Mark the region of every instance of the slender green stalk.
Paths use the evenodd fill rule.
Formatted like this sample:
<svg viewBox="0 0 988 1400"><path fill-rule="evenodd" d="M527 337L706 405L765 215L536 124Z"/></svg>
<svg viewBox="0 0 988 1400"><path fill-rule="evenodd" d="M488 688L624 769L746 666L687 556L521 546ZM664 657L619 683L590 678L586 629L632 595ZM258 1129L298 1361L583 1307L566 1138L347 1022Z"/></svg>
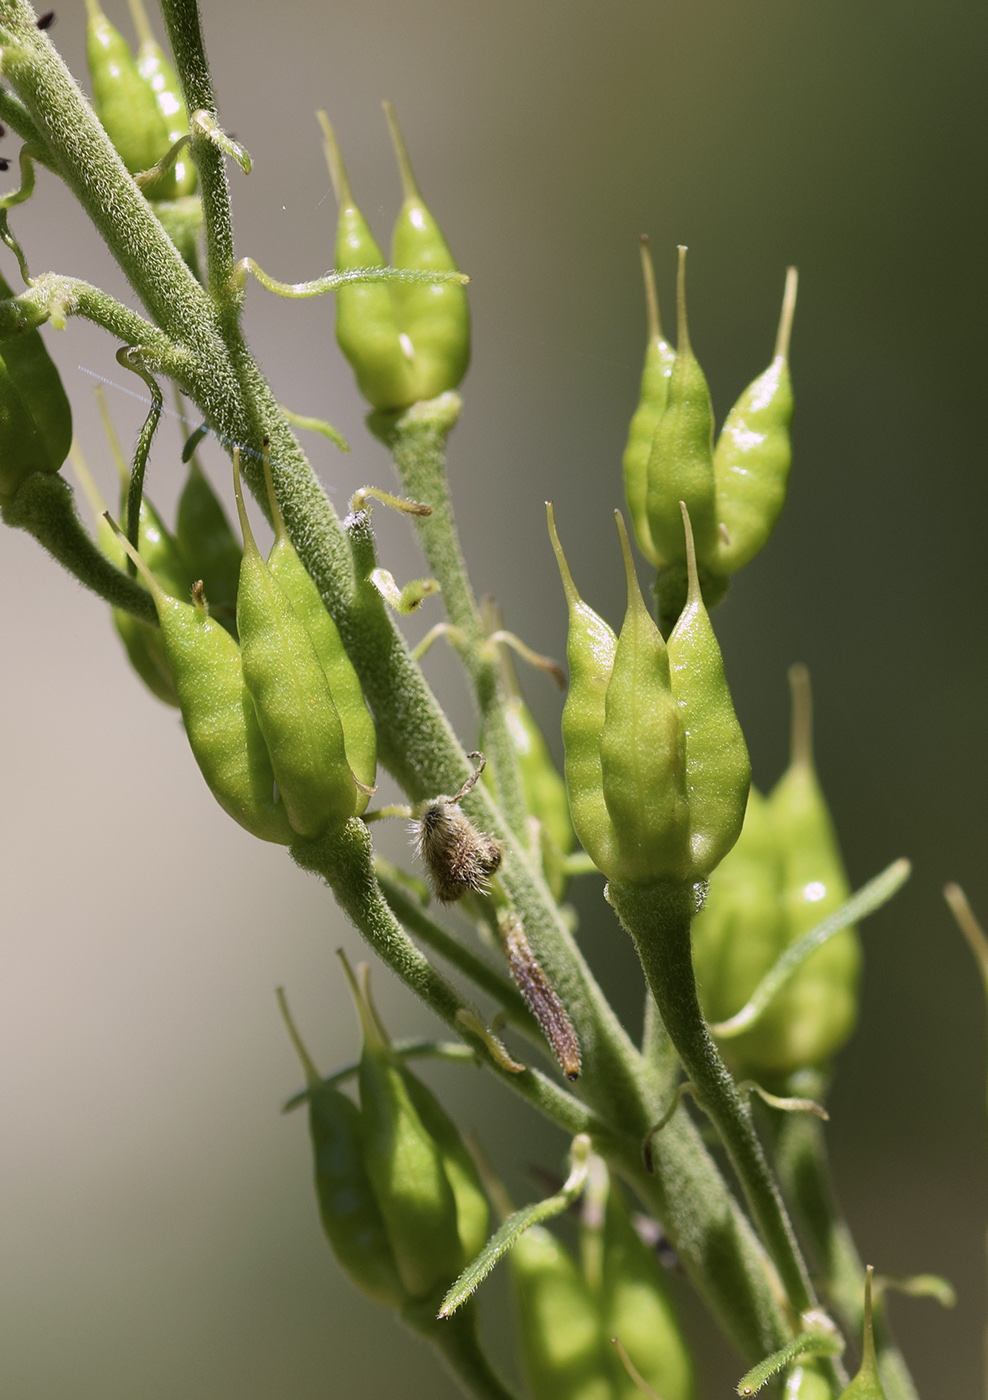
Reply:
<svg viewBox="0 0 988 1400"><path fill-rule="evenodd" d="M99 549L78 515L71 487L60 475L35 473L24 482L13 500L2 506L3 521L9 526L26 530L61 564L84 585L113 606L122 608L145 622L157 625L157 617L150 594L111 562Z"/></svg>
<svg viewBox="0 0 988 1400"><path fill-rule="evenodd" d="M81 316L101 326L126 344L141 347L143 360L152 371L181 379L193 363L189 354L142 316L99 289L78 279L48 272L36 278L27 290L9 301L0 303L0 337L18 330L18 318L29 317L33 324L40 324L46 319L58 320L73 315Z"/></svg>
<svg viewBox="0 0 988 1400"><path fill-rule="evenodd" d="M527 812L517 754L507 727L504 698L495 656L482 654L485 630L461 548L450 495L445 460L446 441L460 414L461 399L450 391L436 399L417 404L400 415L372 413L368 424L390 449L405 492L432 507L432 515L416 518L415 525L431 572L440 584L448 619L464 640L458 646L476 693L484 742L494 775L500 805L514 833L527 842Z"/></svg>
<svg viewBox="0 0 988 1400"><path fill-rule="evenodd" d="M290 851L301 868L320 875L331 885L336 899L380 957L434 1013L471 1043L481 1054L482 1062L537 1108L569 1133L589 1132L607 1142L612 1135L606 1124L595 1116L585 1105L542 1073L532 1069L512 1074L494 1061L484 1040L470 1036L457 1014L469 1004L426 959L397 922L380 889L374 871L370 839L365 825L358 819L351 819L343 829L312 842L297 842Z"/></svg>
<svg viewBox="0 0 988 1400"><path fill-rule="evenodd" d="M406 1325L436 1348L449 1370L467 1395L474 1400L519 1400L494 1371L480 1344L474 1308L469 1307L442 1323L436 1322L434 1306L405 1308L402 1318Z"/></svg>
<svg viewBox="0 0 988 1400"><path fill-rule="evenodd" d="M823 1128L819 1121L805 1114L772 1113L771 1120L775 1133L776 1161L784 1191L795 1209L802 1234L819 1268L827 1295L850 1336L860 1337L863 1322L865 1270L847 1224L842 1215L829 1172ZM884 1300L878 1293L873 1310L873 1324L878 1365L887 1400L918 1400L918 1395L888 1322ZM821 1086L800 1083L799 1088L821 1095Z"/></svg>
<svg viewBox="0 0 988 1400"><path fill-rule="evenodd" d="M234 277L234 243L230 189L224 152L191 122L190 126L192 158L196 167L203 210L206 250L207 287L217 308L226 320L237 320L243 301L242 290L237 286ZM161 8L188 112L194 114L201 111L218 123L216 99L203 39L197 0L161 0Z"/></svg>
<svg viewBox="0 0 988 1400"><path fill-rule="evenodd" d="M708 1032L697 997L691 957L690 930L696 899L691 886L662 882L646 887L610 884L609 899L632 938L663 1021L694 1088L695 1097L716 1126L740 1180L759 1229L778 1270L794 1313L799 1314L817 1305L810 1278L783 1203L753 1125L750 1109L741 1096Z"/></svg>

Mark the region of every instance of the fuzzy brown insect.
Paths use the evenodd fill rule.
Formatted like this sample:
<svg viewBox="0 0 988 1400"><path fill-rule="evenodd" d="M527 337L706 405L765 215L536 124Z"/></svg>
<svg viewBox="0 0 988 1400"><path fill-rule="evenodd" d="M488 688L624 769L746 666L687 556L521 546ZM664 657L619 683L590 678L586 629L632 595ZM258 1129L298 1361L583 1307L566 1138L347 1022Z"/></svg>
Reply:
<svg viewBox="0 0 988 1400"><path fill-rule="evenodd" d="M478 766L454 796L441 795L422 804L412 825L416 850L425 864L434 893L441 903L453 903L467 893L482 893L487 889L490 878L502 863L501 844L490 834L478 832L459 807L459 803L474 787L486 765L484 754L475 752L468 755Z"/></svg>

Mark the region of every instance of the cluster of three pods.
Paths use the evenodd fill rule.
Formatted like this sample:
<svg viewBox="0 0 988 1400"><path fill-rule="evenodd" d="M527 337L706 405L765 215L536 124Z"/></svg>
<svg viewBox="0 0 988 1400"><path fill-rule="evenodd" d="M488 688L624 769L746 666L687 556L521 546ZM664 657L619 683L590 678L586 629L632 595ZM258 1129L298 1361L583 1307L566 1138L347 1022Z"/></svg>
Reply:
<svg viewBox="0 0 988 1400"><path fill-rule="evenodd" d="M713 410L707 381L690 345L685 298L685 247L679 250L677 349L667 343L660 326L650 258L642 244L649 315L649 338L638 406L631 423L623 461L626 497L639 549L660 571L659 593L663 616L674 622L686 591L686 553L680 519L680 501L686 504L692 523L699 577L707 605L713 605L727 589L729 577L757 555L770 537L785 501L791 461L792 390L788 362L788 348L796 294L796 271L789 269L773 361L746 389L728 414L715 446Z"/></svg>
<svg viewBox="0 0 988 1400"><path fill-rule="evenodd" d="M193 586L191 603L171 594L141 556L126 545L155 601L165 658L194 755L211 791L227 813L256 837L283 844L314 837L364 811L376 774L376 732L355 672L317 589L290 543L274 491L267 455L264 464L276 537L267 561L259 554L247 516L239 475L239 452L234 453L234 482L244 545L236 594L236 625L240 642L211 614L202 582Z"/></svg>

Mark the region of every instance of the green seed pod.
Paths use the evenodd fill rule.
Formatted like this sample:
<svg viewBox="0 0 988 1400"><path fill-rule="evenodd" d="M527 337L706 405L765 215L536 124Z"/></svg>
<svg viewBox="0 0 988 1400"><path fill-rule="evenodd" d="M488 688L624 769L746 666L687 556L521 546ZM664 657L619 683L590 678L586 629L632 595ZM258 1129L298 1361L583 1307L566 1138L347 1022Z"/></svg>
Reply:
<svg viewBox="0 0 988 1400"><path fill-rule="evenodd" d="M784 864L783 897L790 944L844 904L851 893L832 822L813 765L809 679L805 667L795 665L790 672L793 695L792 757L789 767L769 797L769 809L781 843ZM857 932L850 927L839 932L805 961L766 1011L763 1021L785 1028L786 1054L778 1059L777 1071L781 1074L801 1067L825 1065L851 1034L856 1018L861 952Z"/></svg>
<svg viewBox="0 0 988 1400"><path fill-rule="evenodd" d="M134 175L152 167L166 154L170 145L168 130L154 91L141 74L128 43L102 12L97 0L87 0L87 59L93 90L93 104L101 122L128 171ZM169 192L162 188L161 197L168 197ZM164 187L168 176L159 183Z"/></svg>
<svg viewBox="0 0 988 1400"><path fill-rule="evenodd" d="M292 1021L283 993L279 990L279 1002L285 1022L305 1073L308 1091L309 1128L313 1148L315 1185L323 1230L338 1263L352 1283L375 1302L398 1310L407 1301L379 1208L362 1158L361 1111L344 1093L323 1083Z"/></svg>
<svg viewBox="0 0 988 1400"><path fill-rule="evenodd" d="M727 416L716 445L713 462L716 485L716 513L721 530L715 567L723 574L731 574L752 560L769 540L785 501L791 461L792 390L788 362L788 348L796 295L796 268L789 269L774 359L766 371L749 385Z"/></svg>
<svg viewBox="0 0 988 1400"><path fill-rule="evenodd" d="M685 502L693 525L697 557L704 572L715 560L718 539L713 460L713 414L707 382L690 346L686 310L685 285L685 248L680 247L677 293L678 318L676 355L669 381L665 409L656 426L647 469L647 515L654 557L660 568L685 565L686 558L679 502Z"/></svg>
<svg viewBox="0 0 988 1400"><path fill-rule="evenodd" d="M618 513L617 518L627 577L628 607L614 655L613 669L608 683L600 747L603 795L616 837L619 859L605 875L622 883L645 884L681 873L688 846L691 812L687 799L687 764L686 737L669 677L671 656L641 597L624 522Z"/></svg>
<svg viewBox="0 0 988 1400"><path fill-rule="evenodd" d="M689 805L691 880L705 879L733 846L742 828L751 775L747 747L734 709L724 670L722 656L701 594L690 519L684 506L682 510L687 552L688 594L685 606L668 640L668 657L672 688L686 735L686 786Z"/></svg>
<svg viewBox="0 0 988 1400"><path fill-rule="evenodd" d="M599 737L604 725L607 690L613 668L617 639L611 628L579 597L556 531L552 504L547 502L548 527L566 597L569 614L567 649L570 683L562 715L562 732L565 754L564 772L573 825L581 844L599 868L606 871L614 865L618 855L616 835L604 799Z"/></svg>
<svg viewBox="0 0 988 1400"><path fill-rule="evenodd" d="M692 1364L681 1335L664 1282L662 1266L656 1254L637 1236L618 1182L612 1177L608 1188L603 1228L600 1303L605 1336L619 1340L641 1377L665 1400L690 1400L693 1394ZM612 1348L612 1360L616 1400L641 1400L641 1392Z"/></svg>
<svg viewBox="0 0 988 1400"><path fill-rule="evenodd" d="M886 1400L886 1394L880 1379L875 1351L872 1322L872 1279L873 1271L870 1265L866 1272L865 1293L865 1309L861 1365L857 1374L839 1400Z"/></svg>
<svg viewBox="0 0 988 1400"><path fill-rule="evenodd" d="M470 312L465 286L455 283L416 286L395 284L391 290L398 326L413 348L413 394L415 400L431 399L460 385L470 361ZM418 271L458 271L457 266L439 226L425 204L418 189L403 140L390 103L384 106L401 174L404 201L392 235L392 262L395 268Z"/></svg>
<svg viewBox="0 0 988 1400"><path fill-rule="evenodd" d="M689 586L687 604L666 648L641 596L622 518L618 519L628 583L628 609L619 639L578 597L556 534L550 510L550 530L570 608L569 651L571 681L563 716L567 788L576 831L591 858L610 880L645 885L665 878L693 883L706 877L733 844L741 828L750 775L747 752L726 683L721 655L702 601L688 517L683 506Z"/></svg>
<svg viewBox="0 0 988 1400"><path fill-rule="evenodd" d="M178 546L194 579L201 580L213 616L235 635L236 631L236 602L242 556L242 550L211 484L193 456L189 472L178 502L176 537Z"/></svg>
<svg viewBox="0 0 988 1400"><path fill-rule="evenodd" d="M178 693L170 666L162 629L141 621L122 609L114 608L112 612L114 626L125 648L129 660L136 673L155 697L171 706L178 707L180 703ZM106 520L99 522L97 534L98 542L106 555L122 565L126 556L122 548L113 548L120 543Z"/></svg>
<svg viewBox="0 0 988 1400"><path fill-rule="evenodd" d="M275 795L275 775L251 698L245 686L240 651L230 635L209 616L203 597L194 594L193 606L173 598L165 592L141 556L125 544L155 602L169 666L176 687L188 738L202 775L219 803L237 822L258 838L288 845L295 839L280 798Z"/></svg>
<svg viewBox="0 0 988 1400"><path fill-rule="evenodd" d="M456 1196L445 1171L442 1154L415 1107L407 1078L392 1054L389 1042L366 993L366 964L361 967L363 986L358 986L345 963L364 1037L359 1072L361 1114L360 1125L363 1158L405 1291L413 1299L437 1298L458 1275L465 1261L458 1228Z"/></svg>
<svg viewBox="0 0 988 1400"><path fill-rule="evenodd" d="M31 329L0 342L0 503L11 500L26 478L35 473L55 473L60 469L68 454L72 439L71 409L58 372L45 347L39 331ZM15 294L0 275L0 299L10 299Z"/></svg>
<svg viewBox="0 0 988 1400"><path fill-rule="evenodd" d="M237 600L237 617L244 677L269 752L277 786L291 825L302 837L315 838L332 825L346 821L356 811L358 792L347 760L343 730L326 676L305 628L291 602L258 551L247 516L240 482L238 452L234 450L234 483L244 546Z"/></svg>
<svg viewBox="0 0 988 1400"><path fill-rule="evenodd" d="M742 1008L762 978L788 944L788 928L782 895L783 859L779 835L763 796L752 786L749 795L743 826L735 846L711 874L705 904L693 923L694 968L705 1017L710 1023L727 1020ZM777 1057L778 1028L764 1029L764 1018L749 1031L725 1044L726 1050L742 1077L759 1075L766 1058L771 1066Z"/></svg>
<svg viewBox="0 0 988 1400"><path fill-rule="evenodd" d="M399 331L391 289L386 283L345 285L336 291L336 337L342 351L353 368L361 393L374 408L382 410L402 408L415 401L412 342ZM351 192L345 168L333 130L324 111L318 114L324 135L324 146L339 207L335 260L339 271L386 266L385 258Z"/></svg>
<svg viewBox="0 0 988 1400"><path fill-rule="evenodd" d="M454 1195L456 1206L457 1230L465 1262L472 1260L487 1242L490 1220L490 1210L475 1164L461 1137L458 1129L431 1091L403 1065L402 1071L410 1100L424 1127L438 1149L444 1171Z"/></svg>
<svg viewBox="0 0 988 1400"><path fill-rule="evenodd" d="M832 1393L828 1382L815 1364L811 1362L803 1362L792 1369L788 1374L784 1385L783 1400L830 1400Z"/></svg>
<svg viewBox="0 0 988 1400"><path fill-rule="evenodd" d="M269 570L291 602L308 635L327 680L342 727L347 761L358 786L355 814L360 815L366 808L376 777L376 731L355 670L346 652L336 626L324 605L317 588L298 556L289 538L274 491L269 462L265 457L265 472L275 537L267 562Z"/></svg>
<svg viewBox="0 0 988 1400"><path fill-rule="evenodd" d="M178 695L169 665L161 628L140 620L124 610L114 608L112 612L114 626L123 644L132 667L149 690L162 702L175 707L179 705ZM77 447L74 443L70 453L73 466L93 510L97 542L104 555L120 568L124 567L127 555L119 537L107 518L105 503Z"/></svg>
<svg viewBox="0 0 988 1400"><path fill-rule="evenodd" d="M652 563L658 565L660 561L651 540L647 508L648 468L655 431L665 409L670 378L675 360L675 352L665 339L661 329L653 268L646 235L642 235L640 245L648 318L648 341L638 404L631 421L623 461L625 495L636 540L643 555Z"/></svg>
<svg viewBox="0 0 988 1400"><path fill-rule="evenodd" d="M615 1392L601 1316L585 1281L570 1254L547 1228L535 1225L519 1237L509 1254L523 1364L532 1400L614 1400Z"/></svg>
<svg viewBox="0 0 988 1400"><path fill-rule="evenodd" d="M165 125L169 146L189 134L188 114L182 97L179 79L167 57L153 36L141 0L129 0L131 12L139 42L136 58L137 69L145 83L150 87ZM155 184L152 197L156 199L172 199L192 195L196 188L197 176L188 149L184 148L167 176Z"/></svg>

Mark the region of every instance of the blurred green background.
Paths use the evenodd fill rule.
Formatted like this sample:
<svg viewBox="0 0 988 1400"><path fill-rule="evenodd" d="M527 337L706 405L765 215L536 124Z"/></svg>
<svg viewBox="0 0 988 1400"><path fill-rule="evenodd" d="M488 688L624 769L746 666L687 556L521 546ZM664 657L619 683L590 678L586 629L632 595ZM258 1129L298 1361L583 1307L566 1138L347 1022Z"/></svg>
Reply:
<svg viewBox="0 0 988 1400"><path fill-rule="evenodd" d="M958 1284L957 1310L903 1299L895 1314L924 1396L979 1393L985 1233L984 1010L975 972L938 892L953 877L988 916L984 440L984 6L966 1L612 0L612 4L364 0L352 5L204 1L222 120L255 157L249 180L233 168L238 250L286 281L313 276L331 265L335 210L312 113L325 104L340 134L358 200L386 239L399 196L379 101L394 100L426 195L472 283L476 347L450 468L476 587L498 594L509 625L540 651L563 653L564 611L541 506L551 496L581 589L612 622L621 616L621 568L609 512L620 502L619 461L645 343L636 236L650 233L669 325L677 241L690 245L690 330L721 416L770 356L786 263L802 272L795 336L796 459L788 508L771 543L715 616L759 784L771 784L785 763L788 663L806 660L816 684L818 761L856 885L901 853L917 862L907 890L868 926L862 1027L840 1061L830 1132L838 1181L866 1258L884 1272L937 1270ZM11 1400L291 1400L452 1397L430 1356L343 1283L316 1227L303 1118L277 1112L300 1078L276 1014L273 987L283 983L321 1065L352 1058L358 1039L332 949L360 950L326 891L230 824L204 789L176 722L129 674L104 608L57 571L28 538L4 533L0 750L4 935L1 952L0 1391ZM357 485L391 481L333 339L331 302L281 303L252 284L246 322L262 363L291 408L331 418L354 444L347 458L315 439L312 457L340 511ZM441 1069L429 1077L465 1123L479 1129L517 1193L535 1192L528 1165L559 1166L563 1140L473 1071ZM74 323L48 339L74 403L81 445L108 491L113 478L91 398L99 375L125 443L144 416L105 336ZM33 269L79 274L127 296L119 275L57 181L42 174L35 199L13 217ZM580 891L583 945L625 1016L638 1020L641 987L626 943L589 880ZM707 1397L727 1396L739 1370L699 1310L688 1308ZM166 423L149 474L151 496L169 507L179 487L178 429ZM460 675L438 647L426 663L467 741L474 728ZM383 560L402 579L421 572L407 526L379 515ZM428 1029L428 1018L382 971L379 998L395 1034ZM60 6L52 38L83 80L83 5ZM559 697L526 677L530 701L557 740ZM506 1309L497 1281L488 1286L496 1329ZM109 16L128 29L124 0L107 1Z"/></svg>

